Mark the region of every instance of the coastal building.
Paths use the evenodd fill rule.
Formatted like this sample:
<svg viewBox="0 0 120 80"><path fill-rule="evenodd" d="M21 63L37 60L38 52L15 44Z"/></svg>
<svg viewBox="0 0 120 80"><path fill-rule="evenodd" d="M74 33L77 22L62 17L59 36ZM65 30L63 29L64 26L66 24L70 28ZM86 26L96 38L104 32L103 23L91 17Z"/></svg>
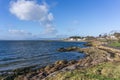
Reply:
<svg viewBox="0 0 120 80"><path fill-rule="evenodd" d="M63 40L68 41L82 41L86 40L86 38L76 37L70 37Z"/></svg>
<svg viewBox="0 0 120 80"><path fill-rule="evenodd" d="M118 40L118 38L116 36L112 35L108 36L107 35L106 39L114 40Z"/></svg>
<svg viewBox="0 0 120 80"><path fill-rule="evenodd" d="M97 37L97 40L118 40L120 38L115 35L116 34L118 33L111 33L113 34L109 34L99 35L101 36Z"/></svg>

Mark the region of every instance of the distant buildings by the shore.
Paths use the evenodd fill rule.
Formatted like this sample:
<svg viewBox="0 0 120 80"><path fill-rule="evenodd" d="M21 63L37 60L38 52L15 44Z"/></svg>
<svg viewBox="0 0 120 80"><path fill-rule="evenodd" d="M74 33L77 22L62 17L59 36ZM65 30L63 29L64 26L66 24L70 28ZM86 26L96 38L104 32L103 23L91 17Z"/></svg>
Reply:
<svg viewBox="0 0 120 80"><path fill-rule="evenodd" d="M114 41L120 41L120 33L116 32L111 34L106 34L100 35L96 37L92 36L80 37L82 36L72 36L68 38L62 39L65 41L83 41L96 40L107 41L111 41L109 40Z"/></svg>
<svg viewBox="0 0 120 80"><path fill-rule="evenodd" d="M99 40L113 40L117 41L120 40L120 33L116 32L114 33L110 34L98 35L100 36L96 38Z"/></svg>
<svg viewBox="0 0 120 80"><path fill-rule="evenodd" d="M84 37L76 36L72 36L70 37L62 40L67 41L85 41L87 39Z"/></svg>

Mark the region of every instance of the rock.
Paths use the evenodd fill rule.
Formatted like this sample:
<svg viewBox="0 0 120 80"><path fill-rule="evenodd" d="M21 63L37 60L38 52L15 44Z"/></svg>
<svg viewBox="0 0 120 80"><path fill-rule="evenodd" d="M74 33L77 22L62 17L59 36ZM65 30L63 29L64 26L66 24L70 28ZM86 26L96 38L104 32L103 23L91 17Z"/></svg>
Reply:
<svg viewBox="0 0 120 80"><path fill-rule="evenodd" d="M65 48L61 48L56 51L62 52L65 52L67 50Z"/></svg>
<svg viewBox="0 0 120 80"><path fill-rule="evenodd" d="M55 66L53 65L48 65L43 69L47 72L53 67Z"/></svg>
<svg viewBox="0 0 120 80"><path fill-rule="evenodd" d="M50 67L52 66L45 67L47 68L45 70L48 72L46 73L51 73L61 69L67 66L68 61L64 60L59 60L61 61L56 61L54 65L55 66Z"/></svg>
<svg viewBox="0 0 120 80"><path fill-rule="evenodd" d="M73 47L63 48L58 49L58 51L63 52L72 51L76 51L81 48L74 46Z"/></svg>
<svg viewBox="0 0 120 80"><path fill-rule="evenodd" d="M58 70L58 69L54 67L50 69L48 73L52 73Z"/></svg>
<svg viewBox="0 0 120 80"><path fill-rule="evenodd" d="M56 60L55 65L67 64L69 62L66 60L59 60L61 61L57 61Z"/></svg>
<svg viewBox="0 0 120 80"><path fill-rule="evenodd" d="M88 42L83 45L85 46L93 46L91 42Z"/></svg>
<svg viewBox="0 0 120 80"><path fill-rule="evenodd" d="M68 62L68 65L71 65L77 63L77 61L76 60L72 60Z"/></svg>
<svg viewBox="0 0 120 80"><path fill-rule="evenodd" d="M13 80L28 80L24 78L26 76L21 75L17 77Z"/></svg>
<svg viewBox="0 0 120 80"><path fill-rule="evenodd" d="M43 72L45 70L43 66L41 69L40 67L40 71L37 72Z"/></svg>
<svg viewBox="0 0 120 80"><path fill-rule="evenodd" d="M16 75L10 75L6 77L1 80L14 80L15 76Z"/></svg>

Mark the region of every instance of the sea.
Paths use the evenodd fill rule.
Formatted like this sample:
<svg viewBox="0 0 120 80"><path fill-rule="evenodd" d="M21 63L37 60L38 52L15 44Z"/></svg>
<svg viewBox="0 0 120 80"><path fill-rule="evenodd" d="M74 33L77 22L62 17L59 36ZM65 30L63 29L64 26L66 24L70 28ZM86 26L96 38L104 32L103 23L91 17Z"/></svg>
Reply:
<svg viewBox="0 0 120 80"><path fill-rule="evenodd" d="M22 41L0 41L0 71L4 71L13 70L20 68L29 67L29 66L33 66L35 65L40 67L45 66L49 64L53 64L55 61L62 60L77 60L85 57L85 54L76 52L62 52L56 51L60 48L61 48L65 47L64 48L68 47L77 46L82 48L85 47L84 44L86 42L71 42L57 41L41 40L43 41L39 40L24 40L26 41L20 40Z"/></svg>

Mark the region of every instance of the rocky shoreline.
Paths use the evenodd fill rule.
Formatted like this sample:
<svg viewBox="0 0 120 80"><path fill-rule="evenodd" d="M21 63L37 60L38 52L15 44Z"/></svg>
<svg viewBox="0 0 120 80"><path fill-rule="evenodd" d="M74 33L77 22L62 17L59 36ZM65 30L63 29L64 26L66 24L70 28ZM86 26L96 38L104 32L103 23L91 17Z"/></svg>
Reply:
<svg viewBox="0 0 120 80"><path fill-rule="evenodd" d="M58 71L54 73L49 75L49 76L42 80L54 80L54 75L55 76L56 76L55 78L57 78L58 74L62 74L60 73L64 74L68 72L72 72L76 70L80 70L80 71L84 70L83 72L87 70L85 69L93 68L99 65L99 64L106 65L110 64L108 63L112 64L112 66L117 66L114 64L118 64L116 65L120 64L120 54L119 52L120 50L118 50L111 48L103 46L99 46L95 47L83 48L76 47L62 48L58 50L61 51L75 51L82 52L86 54L86 58L80 60L76 63L71 66L66 67L61 70ZM98 68L98 71L95 71L99 73L99 75L103 74L101 72L101 69L100 72ZM118 77L118 74L116 78L114 78L114 80L118 80L117 78L120 78L120 74ZM102 69L104 70L104 67L107 67L105 66L101 68ZM97 80L95 79L89 79L92 80ZM99 80L104 80L102 79L96 79ZM111 67L111 66L109 67L110 69ZM82 80L79 78L78 78L78 79ZM55 79L58 80L60 79ZM112 80L113 80L113 79L109 79ZM64 78L63 80L65 80ZM72 78L71 80L73 80Z"/></svg>
<svg viewBox="0 0 120 80"><path fill-rule="evenodd" d="M120 61L120 57L119 52L116 52L116 50L112 50L111 52L111 48L102 47L100 46L94 47L90 46L92 47L82 48L78 47L74 47L62 48L58 49L58 51L63 52L67 52L74 51L86 54L86 57L83 59L77 60L65 61L67 60L56 61L54 64L48 65L39 69L35 70L31 70L30 68L26 68L14 70L14 73L10 75L3 75L4 77L5 78L1 77L0 79L3 80L43 80L41 79L45 80L49 80L49 77L51 77L62 71L65 72L65 71L78 69L87 68L97 65L100 63L112 61Z"/></svg>

